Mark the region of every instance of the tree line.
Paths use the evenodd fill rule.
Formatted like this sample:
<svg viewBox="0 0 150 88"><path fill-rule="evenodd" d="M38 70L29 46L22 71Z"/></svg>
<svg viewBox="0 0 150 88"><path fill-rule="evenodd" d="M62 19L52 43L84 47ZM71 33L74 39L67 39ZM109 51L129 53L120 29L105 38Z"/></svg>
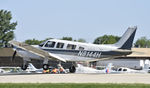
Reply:
<svg viewBox="0 0 150 88"><path fill-rule="evenodd" d="M4 10L0 10L0 47L6 47L6 46L10 40L14 39L14 30L16 29L17 23L18 22L12 22L12 15L10 11ZM113 44L117 42L120 38L120 36L108 35L102 35L104 36L97 37L93 42L93 44ZM146 48L150 48L150 39L147 39L146 37L142 37L138 39L134 44L135 47ZM47 38L43 40L39 40L32 38L34 39L28 39L24 41L26 43L30 45L37 45L47 40L51 39L53 38ZM82 38L76 39L78 40L71 38L73 37L61 37L63 38L59 38L63 40L75 41L80 42L84 42L85 44L86 40Z"/></svg>
<svg viewBox="0 0 150 88"><path fill-rule="evenodd" d="M30 45L38 45L43 42L50 39L54 39L52 38L47 38L43 40L38 40L34 38L33 39L29 39L24 41L26 43ZM85 39L81 38L77 39L79 40L74 39L71 37L64 37L59 39L63 40L74 41L81 42L85 43L87 41Z"/></svg>
<svg viewBox="0 0 150 88"><path fill-rule="evenodd" d="M99 37L98 37L94 40L93 44L113 44L117 42L117 40L118 42L121 37L112 35L104 35ZM142 37L138 39L133 45L134 47L141 48L150 48L150 39L147 39L146 37ZM42 40L31 39L25 40L25 44L26 43L30 45L37 45L49 39L53 39L51 38L46 38L48 39ZM62 37L64 38L59 38L63 40L74 41L86 43L86 40L82 38L81 38L77 40L75 40L71 37Z"/></svg>
<svg viewBox="0 0 150 88"><path fill-rule="evenodd" d="M0 47L7 45L8 41L12 40L14 37L14 30L17 28L15 28L17 24L17 22L11 22L12 18L12 15L10 11L4 10L0 10Z"/></svg>

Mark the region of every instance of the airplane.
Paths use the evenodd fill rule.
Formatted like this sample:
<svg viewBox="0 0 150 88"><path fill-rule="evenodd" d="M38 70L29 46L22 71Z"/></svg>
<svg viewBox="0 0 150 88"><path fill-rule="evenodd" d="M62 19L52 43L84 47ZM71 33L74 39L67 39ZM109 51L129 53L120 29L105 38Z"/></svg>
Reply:
<svg viewBox="0 0 150 88"><path fill-rule="evenodd" d="M0 73L17 73L15 72L20 73L22 71L20 67L0 67Z"/></svg>
<svg viewBox="0 0 150 88"><path fill-rule="evenodd" d="M51 39L44 42L39 45L33 46L23 43L13 40L9 41L9 44L13 46L14 52L12 59L13 61L15 58L16 54L22 57L23 57L23 62L22 69L25 70L27 69L27 61L29 61L32 59L38 59L43 60L43 69L46 70L47 70L49 66L48 63L49 60L55 60L61 62L82 62L82 61L85 62L96 61L108 59L112 59L116 57L124 56L128 55L132 53L131 49L134 38L137 29L136 25L135 27L129 27L118 42L114 44L103 44L99 45L95 44L85 43L71 41L55 39ZM70 72L73 73L76 71L75 65L73 64L71 65L69 69Z"/></svg>
<svg viewBox="0 0 150 88"><path fill-rule="evenodd" d="M28 73L44 73L44 72L43 68L37 69L32 63L28 63L28 66L26 70ZM57 68L58 66L57 70L58 68L58 73L67 73L65 69L59 64L58 64ZM50 67L49 70L51 69L52 71L54 68L55 67ZM50 73L51 73L51 72L50 71Z"/></svg>
<svg viewBox="0 0 150 88"><path fill-rule="evenodd" d="M76 71L75 73L98 73L105 74L106 73L107 74L112 72L111 68L112 70L112 63L109 63L105 68L100 70L90 67L83 66L82 64L77 64Z"/></svg>
<svg viewBox="0 0 150 88"><path fill-rule="evenodd" d="M41 68L42 69L38 69L34 66L33 65L32 63L28 63L28 67L27 67L26 71L30 73L43 73L43 69Z"/></svg>
<svg viewBox="0 0 150 88"><path fill-rule="evenodd" d="M6 73L6 71L5 70L0 68L0 73Z"/></svg>
<svg viewBox="0 0 150 88"><path fill-rule="evenodd" d="M149 73L150 69L149 60L145 60L144 66L142 70L136 70L125 67L120 67L115 71L110 72L112 73Z"/></svg>
<svg viewBox="0 0 150 88"><path fill-rule="evenodd" d="M125 67L120 67L116 70L118 71L114 71L110 73L120 73L118 74L123 73L148 73L148 71L144 70L136 70Z"/></svg>
<svg viewBox="0 0 150 88"><path fill-rule="evenodd" d="M7 73L5 74L9 73L11 74L12 73L43 73L43 69L38 69L34 67L32 63L28 63L28 66L26 70L23 70L19 67L0 67L0 73Z"/></svg>

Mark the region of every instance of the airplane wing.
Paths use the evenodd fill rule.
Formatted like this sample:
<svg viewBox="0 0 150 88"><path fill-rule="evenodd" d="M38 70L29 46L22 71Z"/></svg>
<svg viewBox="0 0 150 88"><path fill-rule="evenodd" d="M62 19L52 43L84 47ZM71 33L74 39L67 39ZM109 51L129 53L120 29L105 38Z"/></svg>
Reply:
<svg viewBox="0 0 150 88"><path fill-rule="evenodd" d="M47 58L51 60L53 59L58 60L65 62L66 62L66 60L60 57L55 55L55 54L50 53L41 49L36 48L25 43L23 43L12 40L13 41L9 41L10 45L11 43L12 45L22 49L23 50L27 51L34 54L44 58Z"/></svg>

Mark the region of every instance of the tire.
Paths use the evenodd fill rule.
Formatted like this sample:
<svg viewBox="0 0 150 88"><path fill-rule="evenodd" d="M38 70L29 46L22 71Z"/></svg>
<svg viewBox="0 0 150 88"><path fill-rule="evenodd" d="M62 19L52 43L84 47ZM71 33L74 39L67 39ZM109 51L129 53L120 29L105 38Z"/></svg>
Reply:
<svg viewBox="0 0 150 88"><path fill-rule="evenodd" d="M48 64L44 64L43 67L44 70L48 70L49 69L49 65Z"/></svg>
<svg viewBox="0 0 150 88"><path fill-rule="evenodd" d="M76 69L74 65L70 67L69 70L70 73L75 73L76 71Z"/></svg>
<svg viewBox="0 0 150 88"><path fill-rule="evenodd" d="M26 70L28 66L29 65L22 65L21 69L24 70Z"/></svg>

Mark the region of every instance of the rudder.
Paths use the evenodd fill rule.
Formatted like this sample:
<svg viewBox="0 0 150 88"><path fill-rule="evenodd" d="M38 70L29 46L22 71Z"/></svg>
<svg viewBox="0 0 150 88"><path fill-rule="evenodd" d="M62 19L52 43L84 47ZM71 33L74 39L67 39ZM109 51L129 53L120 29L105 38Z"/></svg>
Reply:
<svg viewBox="0 0 150 88"><path fill-rule="evenodd" d="M135 35L137 29L136 25L135 27L129 27L126 32L125 32L121 38L118 42L114 44L116 46L120 49L126 49L131 50L131 49Z"/></svg>

